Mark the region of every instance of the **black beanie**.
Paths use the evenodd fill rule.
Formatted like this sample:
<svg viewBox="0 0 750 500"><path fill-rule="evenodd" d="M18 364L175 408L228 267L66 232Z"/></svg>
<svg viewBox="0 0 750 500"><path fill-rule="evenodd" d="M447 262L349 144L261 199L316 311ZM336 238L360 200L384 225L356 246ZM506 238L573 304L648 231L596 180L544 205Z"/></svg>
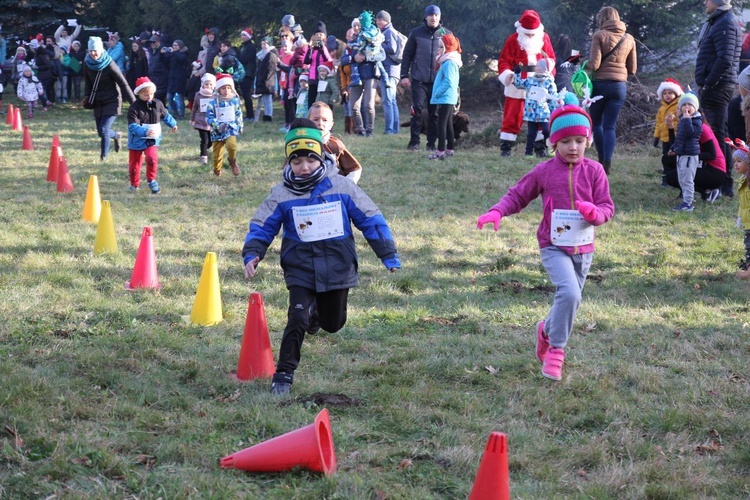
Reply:
<svg viewBox="0 0 750 500"><path fill-rule="evenodd" d="M323 35L327 37L327 31L325 23L323 21L319 21L316 26L316 28L315 32L319 32L324 34Z"/></svg>

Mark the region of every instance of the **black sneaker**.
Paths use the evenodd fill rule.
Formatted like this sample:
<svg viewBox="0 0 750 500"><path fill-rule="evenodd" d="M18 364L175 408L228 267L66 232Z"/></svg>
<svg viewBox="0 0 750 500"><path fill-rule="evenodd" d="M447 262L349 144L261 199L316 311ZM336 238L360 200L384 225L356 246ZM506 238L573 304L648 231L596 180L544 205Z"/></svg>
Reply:
<svg viewBox="0 0 750 500"><path fill-rule="evenodd" d="M121 142L122 134L121 132L117 132L115 137L113 138L114 142L114 150L116 153L120 151Z"/></svg>
<svg viewBox="0 0 750 500"><path fill-rule="evenodd" d="M279 372L274 374L270 391L271 394L277 396L289 395L293 381L293 374L283 372Z"/></svg>
<svg viewBox="0 0 750 500"><path fill-rule="evenodd" d="M312 335L316 334L321 330L319 319L318 311L317 306L317 302L313 302L310 306L309 311L309 324L306 333Z"/></svg>
<svg viewBox="0 0 750 500"><path fill-rule="evenodd" d="M412 151L418 151L419 149L419 144L410 144L407 146L407 150Z"/></svg>

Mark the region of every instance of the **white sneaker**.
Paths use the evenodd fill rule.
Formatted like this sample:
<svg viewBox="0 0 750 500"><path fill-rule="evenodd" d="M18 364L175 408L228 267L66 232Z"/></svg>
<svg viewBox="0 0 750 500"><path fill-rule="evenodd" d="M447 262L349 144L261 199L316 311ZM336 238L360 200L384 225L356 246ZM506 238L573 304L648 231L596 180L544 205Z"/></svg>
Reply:
<svg viewBox="0 0 750 500"><path fill-rule="evenodd" d="M200 156L200 163L204 165L207 164L207 156Z"/></svg>

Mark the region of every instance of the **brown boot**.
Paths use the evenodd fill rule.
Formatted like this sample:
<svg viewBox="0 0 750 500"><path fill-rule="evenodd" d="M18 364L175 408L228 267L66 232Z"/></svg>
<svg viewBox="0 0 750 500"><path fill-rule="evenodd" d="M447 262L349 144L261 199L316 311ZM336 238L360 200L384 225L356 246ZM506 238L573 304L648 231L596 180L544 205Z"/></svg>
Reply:
<svg viewBox="0 0 750 500"><path fill-rule="evenodd" d="M229 163L231 167L232 171L232 172L235 176L239 176L241 172L236 159L229 159Z"/></svg>
<svg viewBox="0 0 750 500"><path fill-rule="evenodd" d="M735 275L737 279L750 280L750 267L748 267L748 269L738 271Z"/></svg>
<svg viewBox="0 0 750 500"><path fill-rule="evenodd" d="M348 134L352 134L354 128L353 124L353 120L351 116L346 116L345 119L345 133Z"/></svg>

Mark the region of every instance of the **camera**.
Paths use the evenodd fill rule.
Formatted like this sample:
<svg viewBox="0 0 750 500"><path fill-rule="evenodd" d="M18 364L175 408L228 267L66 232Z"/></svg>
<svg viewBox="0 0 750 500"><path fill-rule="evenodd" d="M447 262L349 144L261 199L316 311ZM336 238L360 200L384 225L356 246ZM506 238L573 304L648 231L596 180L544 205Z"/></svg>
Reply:
<svg viewBox="0 0 750 500"><path fill-rule="evenodd" d="M318 39L313 42L313 46L316 48L322 48L323 46L323 41Z"/></svg>

